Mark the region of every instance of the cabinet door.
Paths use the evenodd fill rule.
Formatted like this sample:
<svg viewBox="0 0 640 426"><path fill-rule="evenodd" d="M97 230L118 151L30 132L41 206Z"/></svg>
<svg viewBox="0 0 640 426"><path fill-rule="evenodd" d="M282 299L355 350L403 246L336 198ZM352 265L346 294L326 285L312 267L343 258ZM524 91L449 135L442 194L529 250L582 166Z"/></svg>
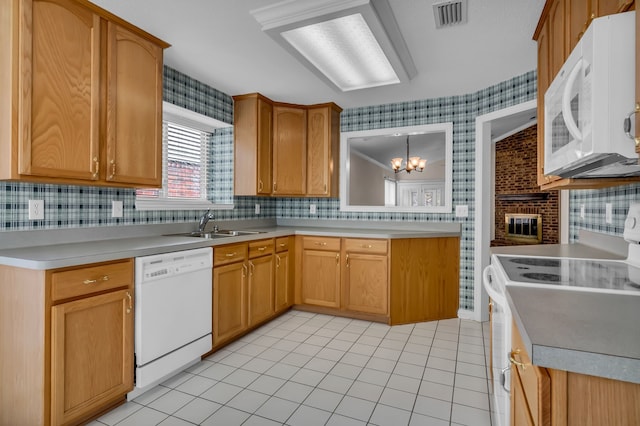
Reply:
<svg viewBox="0 0 640 426"><path fill-rule="evenodd" d="M302 303L335 308L340 308L340 253L331 251L303 250L302 269Z"/></svg>
<svg viewBox="0 0 640 426"><path fill-rule="evenodd" d="M275 311L278 312L289 308L293 303L293 296L292 292L293 288L292 284L289 252L287 251L275 254Z"/></svg>
<svg viewBox="0 0 640 426"><path fill-rule="evenodd" d="M94 180L98 178L99 151L100 53L100 18L73 1L65 0L46 1L26 0L21 3L23 26L20 33L21 53L21 69L19 145L18 173L27 175Z"/></svg>
<svg viewBox="0 0 640 426"><path fill-rule="evenodd" d="M248 262L249 275L248 284L248 305L249 325L250 327L263 321L270 317L274 314L274 285L273 256L269 255L263 257L252 259Z"/></svg>
<svg viewBox="0 0 640 426"><path fill-rule="evenodd" d="M350 310L378 314L388 314L388 260L387 256L374 255L357 253L347 253L345 261L345 279L344 283L346 299L344 308Z"/></svg>
<svg viewBox="0 0 640 426"><path fill-rule="evenodd" d="M340 110L334 104L322 107L309 109L307 115L307 195L325 197L337 197L338 193L339 142L340 136Z"/></svg>
<svg viewBox="0 0 640 426"><path fill-rule="evenodd" d="M269 195L272 190L272 165L273 109L272 104L257 94L234 96L234 195Z"/></svg>
<svg viewBox="0 0 640 426"><path fill-rule="evenodd" d="M593 10L596 5L593 3L598 0L569 0L567 4L567 17L566 21L568 37L569 37L568 52L570 53L576 45L591 21L591 20L595 18L595 11Z"/></svg>
<svg viewBox="0 0 640 426"><path fill-rule="evenodd" d="M243 263L237 263L213 268L213 342L214 346L244 331L247 327L246 302L246 282L247 266Z"/></svg>
<svg viewBox="0 0 640 426"><path fill-rule="evenodd" d="M510 410L511 422L511 426L534 426L536 425L530 412L522 385L516 372L512 372L511 377L511 405Z"/></svg>
<svg viewBox="0 0 640 426"><path fill-rule="evenodd" d="M306 110L298 108L274 106L273 169L273 195L304 195L306 190L306 142L307 138L306 131Z"/></svg>
<svg viewBox="0 0 640 426"><path fill-rule="evenodd" d="M555 0L552 5L550 10L548 19L549 25L549 41L550 39L549 47L550 75L552 81L561 68L567 56L567 38L565 34L565 13L564 0Z"/></svg>
<svg viewBox="0 0 640 426"><path fill-rule="evenodd" d="M146 186L161 186L162 168L162 49L149 41L110 21L108 25L107 83L108 87L107 118L107 142L106 181L136 184Z"/></svg>
<svg viewBox="0 0 640 426"><path fill-rule="evenodd" d="M122 290L77 300L52 307L51 322L51 406L52 424L65 424L77 421L104 403L124 395L133 388L133 307L130 291Z"/></svg>

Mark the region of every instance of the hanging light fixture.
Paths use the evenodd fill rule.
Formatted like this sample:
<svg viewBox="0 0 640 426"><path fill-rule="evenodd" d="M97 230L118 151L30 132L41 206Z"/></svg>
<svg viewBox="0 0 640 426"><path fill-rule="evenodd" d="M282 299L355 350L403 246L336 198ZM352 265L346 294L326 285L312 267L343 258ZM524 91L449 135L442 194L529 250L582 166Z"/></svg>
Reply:
<svg viewBox="0 0 640 426"><path fill-rule="evenodd" d="M407 135L406 142L407 147L406 162L403 169L403 158L392 158L391 163L392 167L395 173L398 173L404 171L408 173L415 171L422 172L426 166L427 160L425 159L421 159L419 156L409 157L409 135Z"/></svg>

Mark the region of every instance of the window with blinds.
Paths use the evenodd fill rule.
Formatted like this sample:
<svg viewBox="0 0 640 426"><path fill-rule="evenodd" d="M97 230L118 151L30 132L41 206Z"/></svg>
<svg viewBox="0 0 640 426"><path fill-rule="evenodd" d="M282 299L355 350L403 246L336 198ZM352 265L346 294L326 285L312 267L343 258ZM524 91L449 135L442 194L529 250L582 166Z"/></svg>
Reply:
<svg viewBox="0 0 640 426"><path fill-rule="evenodd" d="M163 189L139 189L135 192L137 197L160 199L185 200L207 200L207 149L210 133L170 122L164 120L163 125Z"/></svg>

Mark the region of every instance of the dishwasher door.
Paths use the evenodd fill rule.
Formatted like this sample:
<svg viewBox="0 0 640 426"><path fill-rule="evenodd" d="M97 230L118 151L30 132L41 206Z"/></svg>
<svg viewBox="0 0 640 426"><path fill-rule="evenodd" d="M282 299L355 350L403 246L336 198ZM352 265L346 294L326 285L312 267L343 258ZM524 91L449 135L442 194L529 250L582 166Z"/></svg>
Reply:
<svg viewBox="0 0 640 426"><path fill-rule="evenodd" d="M206 248L145 257L136 259L136 275L135 342L136 362L137 366L143 366L163 356L181 348L212 333L212 248Z"/></svg>

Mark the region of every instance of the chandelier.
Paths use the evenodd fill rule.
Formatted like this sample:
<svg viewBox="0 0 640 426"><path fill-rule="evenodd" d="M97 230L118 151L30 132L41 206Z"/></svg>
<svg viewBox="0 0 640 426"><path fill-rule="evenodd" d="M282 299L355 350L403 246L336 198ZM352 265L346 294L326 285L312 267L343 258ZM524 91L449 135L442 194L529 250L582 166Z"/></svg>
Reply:
<svg viewBox="0 0 640 426"><path fill-rule="evenodd" d="M409 157L409 135L407 135L406 143L407 147L406 162L404 168L402 164L404 159L400 158L392 158L391 163L392 167L395 173L398 173L404 171L408 173L415 171L422 172L426 166L427 160L421 158L417 156Z"/></svg>

